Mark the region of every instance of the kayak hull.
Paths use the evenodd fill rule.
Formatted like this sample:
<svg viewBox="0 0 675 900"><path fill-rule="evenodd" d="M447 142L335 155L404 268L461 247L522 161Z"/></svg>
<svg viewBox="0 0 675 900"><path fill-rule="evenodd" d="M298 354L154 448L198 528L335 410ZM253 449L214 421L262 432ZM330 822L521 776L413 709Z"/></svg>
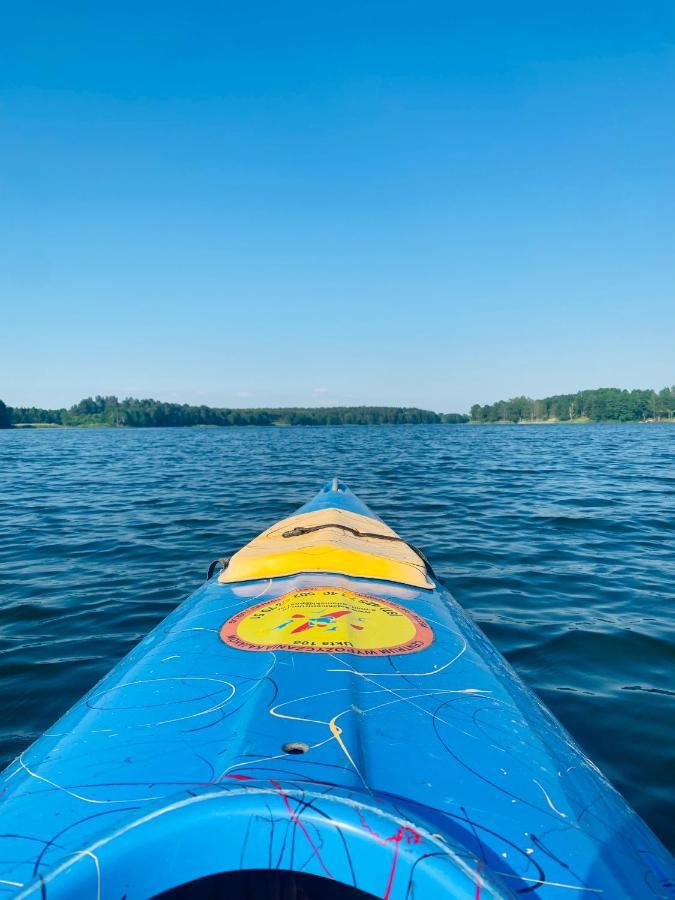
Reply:
<svg viewBox="0 0 675 900"><path fill-rule="evenodd" d="M375 897L508 897L524 893L536 898L672 896L673 861L670 855L438 582L429 589L335 573L311 572L280 578L228 583L213 578L191 596L4 773L0 787L0 887L21 896L146 898L219 873L246 870L298 871L356 887ZM353 513L368 508L347 494Z"/></svg>

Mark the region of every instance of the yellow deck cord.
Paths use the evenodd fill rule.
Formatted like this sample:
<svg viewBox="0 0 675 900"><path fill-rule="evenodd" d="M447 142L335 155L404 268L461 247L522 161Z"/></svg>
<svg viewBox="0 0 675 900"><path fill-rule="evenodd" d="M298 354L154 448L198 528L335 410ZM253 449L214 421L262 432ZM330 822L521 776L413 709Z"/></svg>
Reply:
<svg viewBox="0 0 675 900"><path fill-rule="evenodd" d="M386 580L428 589L434 586L427 575L425 562L406 542L365 536L375 534L398 539L395 532L379 520L340 509L323 509L293 516L279 522L257 537L233 556L228 566L218 578L218 582L227 583L287 576L307 572L337 573L356 577ZM313 531L301 530L325 526Z"/></svg>

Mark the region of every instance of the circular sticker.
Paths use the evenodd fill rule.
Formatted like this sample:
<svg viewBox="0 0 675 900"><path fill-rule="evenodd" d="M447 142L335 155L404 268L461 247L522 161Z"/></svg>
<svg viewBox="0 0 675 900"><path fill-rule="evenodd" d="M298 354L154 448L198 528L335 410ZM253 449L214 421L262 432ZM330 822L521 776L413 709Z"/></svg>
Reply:
<svg viewBox="0 0 675 900"><path fill-rule="evenodd" d="M243 610L227 620L220 630L221 640L234 648L252 651L269 650L345 653L366 656L405 654L425 649L433 640L433 631L424 619L412 611L392 602L341 588L328 586L299 589Z"/></svg>

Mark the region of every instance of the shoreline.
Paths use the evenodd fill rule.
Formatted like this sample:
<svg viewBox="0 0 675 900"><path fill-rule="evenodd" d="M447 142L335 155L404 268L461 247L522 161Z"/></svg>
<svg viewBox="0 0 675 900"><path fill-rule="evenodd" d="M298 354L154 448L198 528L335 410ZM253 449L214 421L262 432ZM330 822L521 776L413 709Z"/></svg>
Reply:
<svg viewBox="0 0 675 900"><path fill-rule="evenodd" d="M472 421L466 424L474 426L561 426L596 425L620 425L627 424L650 425L675 424L675 418L669 419L639 419L621 420L607 419L597 420L586 418L576 418L578 419L566 420L551 419L549 420L523 420L516 422L502 420L493 422L484 422Z"/></svg>
<svg viewBox="0 0 675 900"><path fill-rule="evenodd" d="M534 420L483 422L476 421L453 423L442 422L430 423L331 423L294 424L286 423L219 425L198 424L192 425L141 425L137 426L105 424L101 423L83 424L33 423L17 423L1 430L9 431L16 430L82 430L102 429L131 431L140 430L160 430L168 428L178 429L205 429L212 430L234 428L316 428L337 427L346 428L379 427L417 427L421 425L437 427L447 427L468 426L475 427L536 426L631 425L675 425L675 419L619 420L594 420L582 418L570 420Z"/></svg>

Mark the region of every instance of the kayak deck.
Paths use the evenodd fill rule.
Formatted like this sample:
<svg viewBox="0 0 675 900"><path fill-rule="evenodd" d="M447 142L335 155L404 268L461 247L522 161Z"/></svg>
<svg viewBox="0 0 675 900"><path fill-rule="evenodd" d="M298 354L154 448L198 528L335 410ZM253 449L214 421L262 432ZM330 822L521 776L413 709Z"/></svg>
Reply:
<svg viewBox="0 0 675 900"><path fill-rule="evenodd" d="M433 580L425 587L322 570L250 580L211 579L162 622L99 684L7 769L0 785L0 889L20 896L144 898L181 890L181 886L230 873L280 870L326 879L381 898L506 897L523 894L541 898L672 896L673 862L669 854L443 588ZM342 485L331 484L299 514L336 508L380 521Z"/></svg>

